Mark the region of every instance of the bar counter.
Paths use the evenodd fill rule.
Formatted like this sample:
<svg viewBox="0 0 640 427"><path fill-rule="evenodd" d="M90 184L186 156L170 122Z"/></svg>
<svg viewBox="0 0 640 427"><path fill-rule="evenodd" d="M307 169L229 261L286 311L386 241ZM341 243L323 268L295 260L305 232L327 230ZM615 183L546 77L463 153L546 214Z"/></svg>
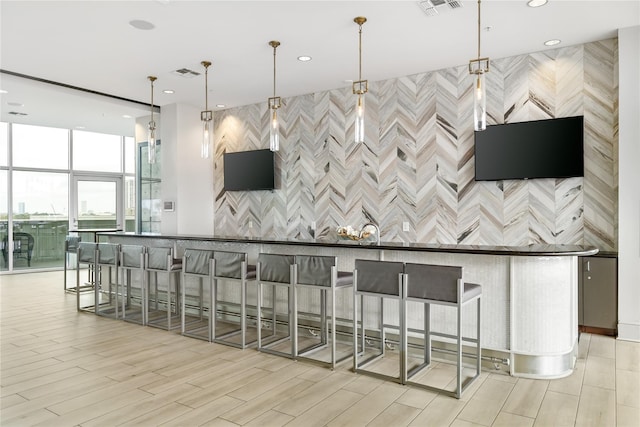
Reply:
<svg viewBox="0 0 640 427"><path fill-rule="evenodd" d="M118 232L100 233L112 243L173 247L177 256L181 256L185 248L195 248L246 252L252 264L260 253L303 254L338 256L338 269L348 271L353 269L355 259L366 259L464 266L464 281L482 284L482 342L483 355L494 361L495 368L505 367L511 375L533 378L560 378L570 374L575 365L578 348L578 257L594 255L599 251L595 248L571 245L490 246L381 242L328 239L308 240L221 236L139 234ZM431 313L433 329L454 334L455 315L444 307L433 306ZM408 308L408 327L418 329L423 325L422 309L416 306ZM351 318L352 299L346 298L336 302L338 317ZM384 307L384 325L398 325L397 307ZM463 321L463 335L474 336L474 325ZM475 307L467 307L464 312L465 319L475 319ZM299 301L300 306L314 307L318 300ZM364 307L372 317L376 315L373 307Z"/></svg>

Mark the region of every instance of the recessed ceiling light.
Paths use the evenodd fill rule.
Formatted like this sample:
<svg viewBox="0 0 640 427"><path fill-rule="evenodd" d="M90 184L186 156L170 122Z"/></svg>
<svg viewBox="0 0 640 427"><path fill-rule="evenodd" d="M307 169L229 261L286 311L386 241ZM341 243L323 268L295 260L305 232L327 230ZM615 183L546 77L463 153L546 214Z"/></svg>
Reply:
<svg viewBox="0 0 640 427"><path fill-rule="evenodd" d="M0 94L4 94L8 93L8 91L0 89Z"/></svg>
<svg viewBox="0 0 640 427"><path fill-rule="evenodd" d="M174 94L174 90L172 90L166 89L168 90L163 90L163 93L168 94Z"/></svg>
<svg viewBox="0 0 640 427"><path fill-rule="evenodd" d="M76 126L75 129L82 130L87 128L84 126Z"/></svg>
<svg viewBox="0 0 640 427"><path fill-rule="evenodd" d="M125 114L121 116L126 119L131 119L132 117L131 115Z"/></svg>
<svg viewBox="0 0 640 427"><path fill-rule="evenodd" d="M224 104L216 104L216 107L219 108L224 108L227 106Z"/></svg>
<svg viewBox="0 0 640 427"><path fill-rule="evenodd" d="M550 39L552 40L545 41L544 44L546 46L553 46L557 45L561 43L561 40L557 39Z"/></svg>
<svg viewBox="0 0 640 427"><path fill-rule="evenodd" d="M543 6L543 5L547 4L548 0L529 0L527 3L528 6L533 8Z"/></svg>
<svg viewBox="0 0 640 427"><path fill-rule="evenodd" d="M151 30L155 28L154 24L148 21L142 20L131 20L128 24L134 28L141 30Z"/></svg>
<svg viewBox="0 0 640 427"><path fill-rule="evenodd" d="M310 56L299 56L297 59L302 62L307 62L312 60L312 57Z"/></svg>

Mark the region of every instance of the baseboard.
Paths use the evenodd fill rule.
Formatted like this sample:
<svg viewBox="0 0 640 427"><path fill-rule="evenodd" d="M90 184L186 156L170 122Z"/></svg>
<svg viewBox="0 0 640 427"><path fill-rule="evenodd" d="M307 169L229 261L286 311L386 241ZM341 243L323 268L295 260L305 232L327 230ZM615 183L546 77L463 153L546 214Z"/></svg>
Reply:
<svg viewBox="0 0 640 427"><path fill-rule="evenodd" d="M640 324L634 323L628 323L618 322L618 339L623 340L631 341L640 342Z"/></svg>

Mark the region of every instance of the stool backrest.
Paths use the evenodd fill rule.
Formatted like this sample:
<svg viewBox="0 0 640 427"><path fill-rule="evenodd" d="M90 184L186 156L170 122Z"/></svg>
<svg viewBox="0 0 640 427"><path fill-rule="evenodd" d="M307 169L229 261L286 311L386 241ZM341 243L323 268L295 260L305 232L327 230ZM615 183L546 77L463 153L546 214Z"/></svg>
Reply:
<svg viewBox="0 0 640 427"><path fill-rule="evenodd" d="M111 243L98 243L98 264L117 264L119 260L119 245Z"/></svg>
<svg viewBox="0 0 640 427"><path fill-rule="evenodd" d="M121 245L120 249L121 253L121 266L129 268L143 268L144 264L143 256L145 252L145 247L138 245Z"/></svg>
<svg viewBox="0 0 640 427"><path fill-rule="evenodd" d="M280 283L291 283L291 265L295 264L295 256L291 255L268 254L262 253L258 256L259 271L258 272L260 280L264 281Z"/></svg>
<svg viewBox="0 0 640 427"><path fill-rule="evenodd" d="M297 271L297 283L301 284L310 285L325 286L330 287L331 283L332 267L336 265L337 262L336 257L328 256L320 256L296 255L295 260Z"/></svg>
<svg viewBox="0 0 640 427"><path fill-rule="evenodd" d="M449 266L405 263L405 272L407 275L407 297L433 300L454 303L458 303L458 285L463 273L463 268L458 266Z"/></svg>
<svg viewBox="0 0 640 427"><path fill-rule="evenodd" d="M65 240L65 252L75 253L81 240L80 236L67 236Z"/></svg>
<svg viewBox="0 0 640 427"><path fill-rule="evenodd" d="M247 254L238 252L214 251L215 269L214 275L217 277L237 279L242 279L242 263L244 262L246 267L247 261Z"/></svg>
<svg viewBox="0 0 640 427"><path fill-rule="evenodd" d="M78 245L78 262L87 263L93 263L95 260L95 252L97 248L97 244L90 242L80 242Z"/></svg>
<svg viewBox="0 0 640 427"><path fill-rule="evenodd" d="M356 291L390 295L401 297L401 287L402 275L404 272L404 264L401 262L394 262L356 259L355 262L355 272L354 276L356 284Z"/></svg>
<svg viewBox="0 0 640 427"><path fill-rule="evenodd" d="M171 268L169 258L173 256L173 252L172 248L148 247L147 250L147 268L154 270L168 270Z"/></svg>
<svg viewBox="0 0 640 427"><path fill-rule="evenodd" d="M184 253L183 270L187 274L210 275L210 262L213 256L213 251L208 250L190 249L185 249Z"/></svg>

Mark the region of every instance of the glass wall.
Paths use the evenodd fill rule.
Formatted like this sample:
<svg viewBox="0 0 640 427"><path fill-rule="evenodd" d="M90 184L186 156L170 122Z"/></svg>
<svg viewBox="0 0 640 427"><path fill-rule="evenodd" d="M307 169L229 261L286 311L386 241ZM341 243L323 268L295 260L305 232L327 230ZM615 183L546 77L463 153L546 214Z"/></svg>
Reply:
<svg viewBox="0 0 640 427"><path fill-rule="evenodd" d="M0 123L0 271L46 268L62 268L64 260L64 241L70 230L70 224L80 225L81 220L100 220L94 228L103 228L105 218L109 223L109 228L121 227L128 231L135 231L136 205L135 170L136 145L133 138L82 131L16 124ZM116 201L124 207L124 225L116 224L115 207L102 202L108 201L113 205ZM70 214L76 205L83 216ZM113 186L112 182L127 183Z"/></svg>
<svg viewBox="0 0 640 427"><path fill-rule="evenodd" d="M69 173L38 172L34 171L21 171L17 170L12 173L13 252L13 268L17 270L34 267L52 267L59 266L64 257L64 244L65 238L68 233L69 179ZM8 251L4 251L3 258L5 266L8 262ZM6 245L9 235L5 235L2 240Z"/></svg>
<svg viewBox="0 0 640 427"><path fill-rule="evenodd" d="M160 233L161 216L162 212L161 185L161 150L157 147L156 164L149 164L147 160L148 157L147 144L143 142L140 146L139 160L140 182L139 192L140 196L139 230L143 232ZM155 142L159 148L160 141Z"/></svg>

